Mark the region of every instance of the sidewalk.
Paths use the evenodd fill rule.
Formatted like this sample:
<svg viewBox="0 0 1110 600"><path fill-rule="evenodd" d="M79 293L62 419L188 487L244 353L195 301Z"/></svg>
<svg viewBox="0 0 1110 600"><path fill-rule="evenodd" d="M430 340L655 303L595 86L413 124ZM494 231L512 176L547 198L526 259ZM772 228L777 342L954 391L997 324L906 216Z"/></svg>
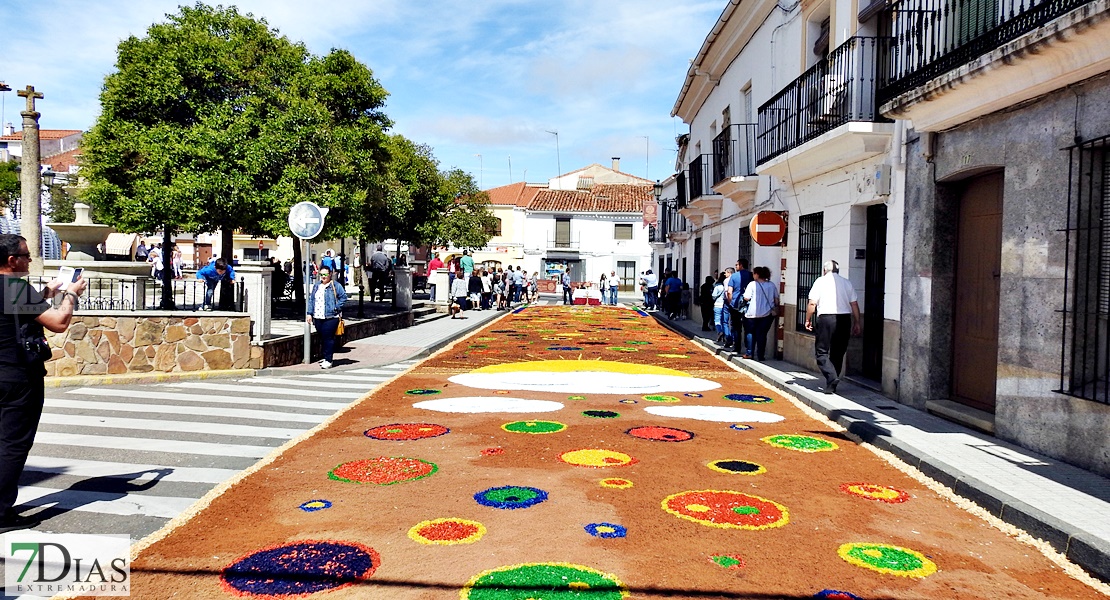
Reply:
<svg viewBox="0 0 1110 600"><path fill-rule="evenodd" d="M386 333L349 342L335 352L334 366L329 372L386 365L413 358L425 356L499 317L509 313L505 311L486 310L482 311L465 311L466 319L440 318L407 328L395 330ZM317 363L260 369L256 374L262 376L275 376L297 374L307 371L322 372Z"/></svg>
<svg viewBox="0 0 1110 600"><path fill-rule="evenodd" d="M699 324L691 320L671 321L653 312L659 323L689 338L769 383L787 392L876 447L889 452L1004 521L1045 541L1073 562L1105 581L1110 581L1110 480L1095 474L910 407L843 379L835 395L826 395L818 390L824 379L791 363L773 360L762 362L741 359L734 353L717 347L716 332L701 332Z"/></svg>

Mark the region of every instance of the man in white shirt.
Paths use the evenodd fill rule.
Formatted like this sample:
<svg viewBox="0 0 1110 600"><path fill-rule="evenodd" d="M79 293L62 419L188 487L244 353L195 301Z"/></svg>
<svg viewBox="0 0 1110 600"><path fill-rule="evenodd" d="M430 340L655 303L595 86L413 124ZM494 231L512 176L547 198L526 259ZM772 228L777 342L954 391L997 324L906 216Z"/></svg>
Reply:
<svg viewBox="0 0 1110 600"><path fill-rule="evenodd" d="M817 364L826 380L825 394L835 394L843 367L843 360L851 335L860 335L861 323L857 295L851 282L839 275L838 262L830 260L823 264L823 275L815 281L810 291L806 314L805 328L809 331L815 331L815 356Z"/></svg>

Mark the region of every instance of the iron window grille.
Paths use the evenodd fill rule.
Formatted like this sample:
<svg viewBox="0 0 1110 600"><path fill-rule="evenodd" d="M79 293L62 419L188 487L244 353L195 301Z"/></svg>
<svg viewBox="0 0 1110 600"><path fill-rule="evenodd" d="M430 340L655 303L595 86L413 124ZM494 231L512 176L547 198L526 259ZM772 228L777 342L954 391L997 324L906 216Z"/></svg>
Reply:
<svg viewBox="0 0 1110 600"><path fill-rule="evenodd" d="M747 260L750 268L751 264L753 251L753 241L749 227L739 227L738 237L737 262L741 259Z"/></svg>
<svg viewBox="0 0 1110 600"><path fill-rule="evenodd" d="M1110 135L1070 148L1069 191L1066 236L1065 284L1061 354L1061 393L1102 403L1110 404L1110 272Z"/></svg>
<svg viewBox="0 0 1110 600"><path fill-rule="evenodd" d="M823 213L813 213L799 217L799 224L798 263L796 327L797 331L805 331L806 309L808 304L809 294L813 284L821 275L821 269L823 249Z"/></svg>

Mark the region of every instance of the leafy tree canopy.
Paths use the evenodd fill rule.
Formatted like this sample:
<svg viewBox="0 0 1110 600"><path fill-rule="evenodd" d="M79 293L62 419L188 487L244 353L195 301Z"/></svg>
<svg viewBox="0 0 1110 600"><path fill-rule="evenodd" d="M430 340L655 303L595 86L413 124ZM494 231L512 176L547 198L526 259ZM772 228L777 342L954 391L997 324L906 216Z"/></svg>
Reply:
<svg viewBox="0 0 1110 600"><path fill-rule="evenodd" d="M19 202L21 190L19 175L17 168L19 163L15 161L0 161L0 207L12 208Z"/></svg>
<svg viewBox="0 0 1110 600"><path fill-rule="evenodd" d="M116 71L107 77L101 94L102 114L84 140L83 174L90 184L84 196L116 227L132 231L152 231L168 224L171 229L196 232L235 229L258 235L289 234L285 216L296 201L312 201L332 209L324 236L356 235L367 204L380 207L385 203L379 187L385 171L388 119L382 111L387 94L368 69L346 51L335 50L319 58L251 16L239 14L235 8L211 7L198 3L149 28L144 38L130 37L119 45Z"/></svg>

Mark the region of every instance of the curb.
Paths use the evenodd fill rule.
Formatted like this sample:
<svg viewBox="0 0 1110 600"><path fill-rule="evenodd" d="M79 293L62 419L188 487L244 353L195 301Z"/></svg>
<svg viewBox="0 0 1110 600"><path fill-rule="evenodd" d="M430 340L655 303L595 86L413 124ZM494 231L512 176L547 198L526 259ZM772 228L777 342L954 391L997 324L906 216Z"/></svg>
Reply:
<svg viewBox="0 0 1110 600"><path fill-rule="evenodd" d="M739 360L734 352L715 346L677 327L663 319L655 317L656 322L732 363L768 384L792 395L866 442L892 454L953 491L957 495L974 503L1002 521L1014 526L1047 543L1071 561L1102 581L1110 583L1110 544L997 489L947 463L937 460L920 449L888 435L887 431L869 422L843 414L841 410L825 403L812 391L787 384L758 370L748 361Z"/></svg>
<svg viewBox="0 0 1110 600"><path fill-rule="evenodd" d="M252 369L232 369L228 370L133 374L109 375L93 375L45 378L44 387L49 388L106 385L129 385L159 383L194 380L246 377L252 376L257 372Z"/></svg>
<svg viewBox="0 0 1110 600"><path fill-rule="evenodd" d="M398 359L398 362L426 357L476 329L492 323L505 315L501 315L484 321L477 321L467 324L449 336L436 341L417 352L411 355ZM250 372L255 376L276 377L287 377L303 375L305 371L294 371L288 370L284 367L269 367ZM348 370L366 367L358 365L351 365L338 368L332 368L326 372L332 373L341 373ZM510 310L504 314L511 314Z"/></svg>

